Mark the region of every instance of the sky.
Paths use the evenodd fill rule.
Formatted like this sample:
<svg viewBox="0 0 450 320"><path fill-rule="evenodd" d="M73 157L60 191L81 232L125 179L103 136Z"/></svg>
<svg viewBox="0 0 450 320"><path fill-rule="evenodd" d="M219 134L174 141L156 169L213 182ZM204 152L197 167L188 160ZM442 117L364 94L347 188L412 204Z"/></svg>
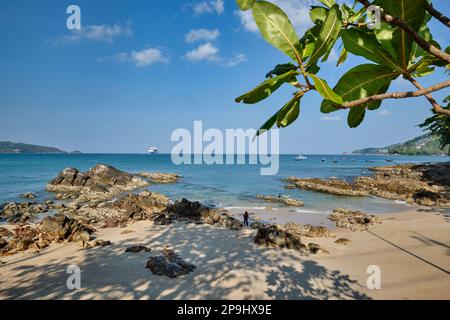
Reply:
<svg viewBox="0 0 450 320"><path fill-rule="evenodd" d="M258 128L288 101L293 92L288 86L280 90L265 101L256 105L235 104L234 99L263 81L266 73L279 63L289 63L289 58L265 42L258 33L250 14L239 12L234 0L161 1L133 0L20 0L14 1L0 0L0 37L2 41L0 53L0 141L12 141L57 147L68 151L79 150L85 153L143 153L151 146L158 147L161 152L169 153L175 144L170 140L172 132L179 128L193 129L194 120L201 120L205 129ZM325 115L320 113L321 96L313 92L303 99L301 105L301 116L296 123L280 132L280 152L289 154L340 153L365 147L384 146L414 138L422 133L417 125L430 115L430 106L425 98L385 101L380 109L367 114L365 122L358 129L349 129L346 123L347 111ZM275 0L288 14L300 34L311 24L308 13L311 0ZM334 86L346 71L358 64L368 62L354 56L339 68L335 68L338 51L337 47L318 75ZM67 7L73 3L81 8L81 31L67 30ZM436 40L445 48L449 45L448 30L438 22L432 22L431 27ZM445 79L444 73L436 73L420 80L425 87ZM391 91L413 90L410 84L400 78L391 87ZM435 6L444 12L450 13L450 3L446 0L434 1ZM448 89L434 94L438 102L450 93Z"/></svg>

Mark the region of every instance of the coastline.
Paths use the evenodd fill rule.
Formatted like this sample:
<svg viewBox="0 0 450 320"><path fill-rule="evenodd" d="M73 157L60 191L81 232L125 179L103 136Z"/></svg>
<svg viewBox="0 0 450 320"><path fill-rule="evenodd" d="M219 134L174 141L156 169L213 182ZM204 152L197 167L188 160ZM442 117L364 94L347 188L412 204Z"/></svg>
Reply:
<svg viewBox="0 0 450 320"><path fill-rule="evenodd" d="M137 222L124 229L99 229L99 237L112 242L111 246L82 251L74 244L54 244L37 255L28 252L1 258L6 264L0 266L0 299L234 299L441 299L450 299L450 276L450 258L449 249L450 213L428 208L427 212L414 210L397 214L382 216L383 224L370 227L369 232L352 232L345 230L336 230L337 238L345 237L353 241L350 247L334 244L335 239L310 239L330 250L330 254L311 255L306 257L293 250L259 247L252 241L256 231L248 229L233 231L214 226L177 223L168 227L154 226L148 221ZM176 279L154 276L144 267L148 256L168 245L188 261L197 265L198 269L193 273ZM69 291L66 286L66 267L71 264L77 264L82 269L82 289L77 291ZM382 272L382 290L370 290L366 288L367 270L369 265L378 265ZM129 254L124 252L126 246L142 243L152 249L152 253ZM122 234L124 230L133 230L128 234Z"/></svg>

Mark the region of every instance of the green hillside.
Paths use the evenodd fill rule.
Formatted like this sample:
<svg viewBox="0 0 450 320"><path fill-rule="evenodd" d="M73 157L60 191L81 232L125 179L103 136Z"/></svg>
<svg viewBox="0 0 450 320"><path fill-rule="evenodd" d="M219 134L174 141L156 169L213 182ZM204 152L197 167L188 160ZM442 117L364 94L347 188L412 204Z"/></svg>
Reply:
<svg viewBox="0 0 450 320"><path fill-rule="evenodd" d="M63 151L59 149L51 147L41 146L28 144L8 142L0 142L0 154L67 154L68 152ZM79 152L74 152L77 153Z"/></svg>
<svg viewBox="0 0 450 320"><path fill-rule="evenodd" d="M450 154L450 150L449 146L444 149L441 148L439 138L431 135L427 134L408 141L407 142L393 145L382 148L368 148L354 151L353 154L381 154L388 155L392 154L409 155L446 155Z"/></svg>

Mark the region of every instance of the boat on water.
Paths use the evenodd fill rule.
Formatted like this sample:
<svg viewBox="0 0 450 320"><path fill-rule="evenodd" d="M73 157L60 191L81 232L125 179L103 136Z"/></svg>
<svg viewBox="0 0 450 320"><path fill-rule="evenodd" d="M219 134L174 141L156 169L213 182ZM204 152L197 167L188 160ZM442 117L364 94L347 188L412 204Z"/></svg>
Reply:
<svg viewBox="0 0 450 320"><path fill-rule="evenodd" d="M151 154L158 154L159 152L157 148L155 147L151 147L148 149L148 153Z"/></svg>
<svg viewBox="0 0 450 320"><path fill-rule="evenodd" d="M302 155L299 155L293 159L296 161L302 161L308 159L308 158Z"/></svg>

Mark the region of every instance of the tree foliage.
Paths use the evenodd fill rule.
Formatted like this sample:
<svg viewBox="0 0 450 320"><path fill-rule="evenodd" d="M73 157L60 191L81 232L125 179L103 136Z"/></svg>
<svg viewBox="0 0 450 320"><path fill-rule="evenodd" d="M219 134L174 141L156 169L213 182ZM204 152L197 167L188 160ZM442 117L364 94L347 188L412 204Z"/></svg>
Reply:
<svg viewBox="0 0 450 320"><path fill-rule="evenodd" d="M302 35L297 34L287 14L280 8L269 1L255 0L236 0L240 10L251 10L255 21L263 38L269 43L289 57L291 62L278 64L266 76L266 80L252 90L236 99L237 103L255 104L267 98L284 85L289 85L294 89L293 98L282 107L260 129L269 130L274 126L283 127L289 126L299 117L301 99L306 93L315 92L322 96L321 112L329 113L344 109L350 109L348 113L348 125L352 128L358 127L363 121L368 112L379 108L385 98L405 98L415 96L425 96L434 107L435 117L429 124L435 124L438 118L448 122L449 110L438 105L431 96L431 92L450 86L450 82L433 89L421 87L416 79L433 73L436 68L450 68L450 47L443 51L432 35L428 25L433 16L442 20L442 13L438 18L434 10L429 10L430 4L429 0L375 0L371 3L364 0L356 0L351 8L345 4L339 4L334 0L320 0L322 6L311 6L310 17L314 25ZM319 74L323 62L327 61L332 51L339 43L341 47L337 67L345 62L349 55L359 56L369 61L347 71L333 88ZM402 77L412 82L419 91L412 93L386 95L393 80ZM375 29L371 9L373 4L379 8L383 19Z"/></svg>
<svg viewBox="0 0 450 320"><path fill-rule="evenodd" d="M425 122L418 126L424 129L424 131L430 131L434 135L440 138L440 145L443 150L448 146L450 146L450 117L441 114L437 114L435 110L432 110L433 116L425 120ZM450 110L450 95L443 102L448 104L444 109ZM450 154L450 148L449 150L449 156Z"/></svg>

